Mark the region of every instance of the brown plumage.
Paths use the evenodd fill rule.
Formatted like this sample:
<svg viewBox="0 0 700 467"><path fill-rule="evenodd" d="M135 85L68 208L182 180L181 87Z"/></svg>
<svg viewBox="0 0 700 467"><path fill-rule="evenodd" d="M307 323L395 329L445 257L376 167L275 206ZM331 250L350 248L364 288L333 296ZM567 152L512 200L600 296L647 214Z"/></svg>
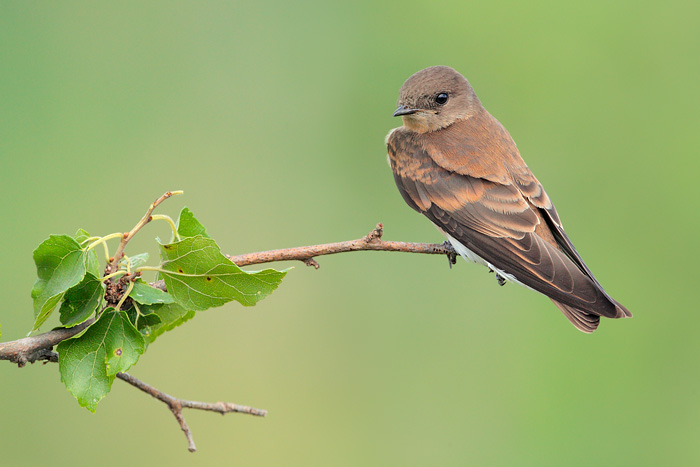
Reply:
<svg viewBox="0 0 700 467"><path fill-rule="evenodd" d="M387 137L389 160L398 189L409 206L429 218L444 234L462 256L475 262L484 264L504 278L520 283L549 297L575 327L585 332L593 332L597 327L601 316L612 318L631 317L631 313L606 293L585 264L564 231L557 212L542 186L526 165L506 129L484 109L470 85L462 75L448 67L440 66L425 69L411 76L402 86L395 116L402 116L404 125L392 131Z"/></svg>

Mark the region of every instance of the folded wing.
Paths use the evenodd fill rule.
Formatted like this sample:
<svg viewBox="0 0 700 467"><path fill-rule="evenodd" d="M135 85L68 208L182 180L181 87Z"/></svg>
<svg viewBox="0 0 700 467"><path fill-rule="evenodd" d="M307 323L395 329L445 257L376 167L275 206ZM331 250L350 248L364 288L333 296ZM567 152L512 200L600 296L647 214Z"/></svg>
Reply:
<svg viewBox="0 0 700 467"><path fill-rule="evenodd" d="M428 152L415 145L403 143L397 152L396 137L389 140L389 155L396 183L404 199L411 207L427 216L434 224L492 265L516 278L520 282L548 296L576 327L586 332L592 332L598 326L599 316L614 318L632 315L607 295L585 264L562 228L557 212L539 183L525 164L509 167L510 181L495 181L449 170L437 164Z"/></svg>

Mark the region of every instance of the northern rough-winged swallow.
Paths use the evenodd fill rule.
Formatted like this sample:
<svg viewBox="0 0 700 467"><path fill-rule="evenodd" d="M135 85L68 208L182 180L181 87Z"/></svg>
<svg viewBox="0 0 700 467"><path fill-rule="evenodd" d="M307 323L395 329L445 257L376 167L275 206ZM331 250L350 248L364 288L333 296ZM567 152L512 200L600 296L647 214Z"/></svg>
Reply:
<svg viewBox="0 0 700 467"><path fill-rule="evenodd" d="M435 66L420 71L408 78L401 88L397 109L393 115L402 117L404 125L391 131L386 139L389 160L399 191L408 205L432 221L462 257L495 271L501 284L507 279L546 295L579 330L590 333L598 327L601 316L609 318L632 317L631 313L606 293L585 264L565 232L557 212L542 186L524 162L512 138L503 126L485 110L468 81L454 69L444 66Z"/></svg>

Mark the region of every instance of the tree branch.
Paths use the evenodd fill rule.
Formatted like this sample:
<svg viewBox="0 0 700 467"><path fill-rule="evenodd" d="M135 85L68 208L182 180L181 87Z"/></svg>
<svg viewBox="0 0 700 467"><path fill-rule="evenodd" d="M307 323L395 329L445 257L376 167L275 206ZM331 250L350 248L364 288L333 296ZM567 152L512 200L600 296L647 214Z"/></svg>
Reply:
<svg viewBox="0 0 700 467"><path fill-rule="evenodd" d="M455 264L456 254L453 248L448 243L438 244L414 243L387 241L382 240L383 230L383 226L380 222L368 235L360 239L348 241L293 248L266 251L233 256L226 256L239 267L257 264L290 260L298 260L303 262L308 266L313 266L316 270L320 267L313 257L353 251L390 251L412 253L449 255L451 264Z"/></svg>
<svg viewBox="0 0 700 467"><path fill-rule="evenodd" d="M392 251L412 253L447 255L451 265L456 263L456 253L449 243L439 244L411 243L382 240L383 227L380 222L369 234L357 240L259 252L227 257L237 265L242 266L289 260L298 260L317 269L319 265L313 257L353 251ZM28 363L44 360L54 362L58 362L58 355L52 350L55 345L78 334L96 321L91 319L71 328L57 328L42 334L0 344L0 360L9 360L21 367ZM182 414L182 408L189 408L217 412L223 414L231 412L245 413L263 417L268 413L264 410L225 402L209 403L177 399L149 385L126 373L118 373L117 377L166 404L176 418L188 441L190 452L196 450L191 432ZM119 261L123 254L124 248L133 235L151 220L151 214L156 206L177 192L168 192L153 203L141 221L129 232L123 235L117 252L108 265L108 271L116 270ZM166 290L162 280L150 285Z"/></svg>
<svg viewBox="0 0 700 467"><path fill-rule="evenodd" d="M456 260L456 253L448 243L438 244L414 243L387 241L382 240L383 230L383 225L379 223L368 235L356 240L300 247L259 252L227 257L237 265L242 266L289 260L298 260L317 269L319 266L313 257L353 251L388 251L440 255L447 255L452 265ZM95 322L93 318L81 324L70 328L58 328L45 333L9 342L0 343L0 360L9 360L21 366L41 360L57 361L56 355L52 350L53 346L64 340L71 338ZM142 227L150 216L151 208L149 212L136 227ZM167 193L154 203L153 207L174 193ZM150 285L164 289L163 281L158 281ZM133 233L126 236L128 241Z"/></svg>
<svg viewBox="0 0 700 467"><path fill-rule="evenodd" d="M58 355L52 351L53 346L76 335L88 327L95 322L94 317L78 325L68 328L58 328L38 335L3 343L0 343L0 360L9 360L22 368L26 363L31 363L42 360L58 362Z"/></svg>
<svg viewBox="0 0 700 467"><path fill-rule="evenodd" d="M186 437L188 441L188 448L190 452L196 451L196 446L194 442L192 433L188 426L182 413L182 408L189 408L208 411L213 411L223 415L230 412L243 413L263 417L267 416L267 411L250 407L225 402L207 403L196 401L192 401L175 398L153 387L126 373L119 372L117 377L166 404L174 415Z"/></svg>

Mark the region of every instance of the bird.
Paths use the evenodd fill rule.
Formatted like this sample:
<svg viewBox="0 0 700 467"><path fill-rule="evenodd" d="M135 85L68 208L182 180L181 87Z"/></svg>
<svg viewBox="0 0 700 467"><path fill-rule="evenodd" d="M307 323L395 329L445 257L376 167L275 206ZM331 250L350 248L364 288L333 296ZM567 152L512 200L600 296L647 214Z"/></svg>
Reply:
<svg viewBox="0 0 700 467"><path fill-rule="evenodd" d="M601 317L612 318L632 317L631 313L606 292L583 261L564 229L558 213L542 185L524 162L512 138L504 126L485 109L467 79L449 66L433 66L417 72L405 81L399 92L398 107L392 115L402 117L403 125L390 131L386 138L388 160L399 192L410 207L428 218L447 239L456 252L466 260L486 266L495 274L501 286L507 281L519 284L547 296L576 328L590 334L598 328Z"/></svg>

